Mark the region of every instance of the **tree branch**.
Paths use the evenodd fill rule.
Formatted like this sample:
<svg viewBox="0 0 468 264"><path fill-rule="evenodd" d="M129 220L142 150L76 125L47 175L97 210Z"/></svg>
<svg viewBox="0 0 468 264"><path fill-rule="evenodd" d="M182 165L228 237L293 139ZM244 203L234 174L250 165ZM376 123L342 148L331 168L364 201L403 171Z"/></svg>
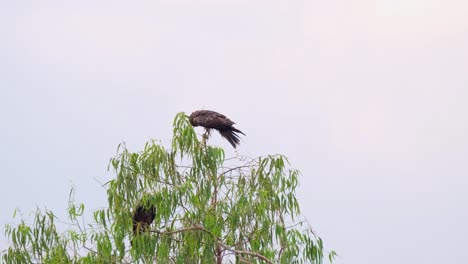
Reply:
<svg viewBox="0 0 468 264"><path fill-rule="evenodd" d="M273 264L273 262L266 257L258 253L249 251L242 250L238 250L234 249L223 243L219 241L218 240L218 245L222 246L224 249L234 253L237 255L241 255L242 254L251 256L262 260L269 264Z"/></svg>
<svg viewBox="0 0 468 264"><path fill-rule="evenodd" d="M248 255L262 260L269 264L273 264L273 262L266 257L258 253L249 251L242 250L238 250L230 247L222 242L218 240L216 243L220 246L226 250L234 253L237 255ZM152 230L151 232L157 233L163 235L170 235L179 233L184 232L196 230L201 231L208 232L206 233L213 234L201 226L195 225L190 227L189 227L167 232L162 232L158 230Z"/></svg>

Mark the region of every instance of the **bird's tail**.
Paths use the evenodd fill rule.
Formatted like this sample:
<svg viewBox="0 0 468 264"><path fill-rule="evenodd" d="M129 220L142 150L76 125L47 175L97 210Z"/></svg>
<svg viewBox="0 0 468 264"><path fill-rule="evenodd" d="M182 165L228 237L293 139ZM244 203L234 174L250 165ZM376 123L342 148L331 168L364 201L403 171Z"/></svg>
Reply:
<svg viewBox="0 0 468 264"><path fill-rule="evenodd" d="M236 127L231 127L231 130L236 131L234 132L240 133L245 136L245 134L241 131L235 128Z"/></svg>
<svg viewBox="0 0 468 264"><path fill-rule="evenodd" d="M239 130L235 128L233 128L229 129L219 130L220 133L222 137L224 137L235 149L240 142L240 138L238 134L235 133L240 133L244 135L245 135L244 133Z"/></svg>

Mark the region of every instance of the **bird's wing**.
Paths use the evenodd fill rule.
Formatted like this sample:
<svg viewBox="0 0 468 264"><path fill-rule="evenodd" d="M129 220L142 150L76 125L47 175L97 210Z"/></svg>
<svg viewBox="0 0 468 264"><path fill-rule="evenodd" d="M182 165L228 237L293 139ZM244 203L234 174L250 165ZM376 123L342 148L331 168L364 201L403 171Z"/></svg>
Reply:
<svg viewBox="0 0 468 264"><path fill-rule="evenodd" d="M205 127L212 128L223 128L232 126L235 123L225 116L219 113L212 111L206 111L204 114L197 116L197 123Z"/></svg>

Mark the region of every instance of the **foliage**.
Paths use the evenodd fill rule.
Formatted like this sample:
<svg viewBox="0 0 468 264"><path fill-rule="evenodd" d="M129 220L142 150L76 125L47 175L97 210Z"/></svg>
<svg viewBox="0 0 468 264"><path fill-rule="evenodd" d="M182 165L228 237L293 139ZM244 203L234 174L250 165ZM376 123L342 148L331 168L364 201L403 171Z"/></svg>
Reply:
<svg viewBox="0 0 468 264"><path fill-rule="evenodd" d="M3 251L0 262L9 263L323 263L325 254L322 240L314 234L307 221L301 220L299 204L295 196L295 190L298 184L299 171L290 168L287 159L280 155L253 158L239 156L226 160L223 149L206 145L204 141L199 141L185 114L179 112L174 121L172 148L168 150L156 141L147 142L142 152L130 152L123 144L119 145L118 154L110 160L109 167L115 170L116 178L107 183L108 208L95 211L93 224L85 226L78 220L84 213L84 204L75 205L71 191L68 213L71 223L65 232L58 232L54 213L37 211L33 223L28 225L23 219L16 227L6 226L6 235L10 241L10 247ZM155 218L149 231L133 236L132 229L132 215L139 203L155 208ZM330 262L336 254L332 251L328 255Z"/></svg>

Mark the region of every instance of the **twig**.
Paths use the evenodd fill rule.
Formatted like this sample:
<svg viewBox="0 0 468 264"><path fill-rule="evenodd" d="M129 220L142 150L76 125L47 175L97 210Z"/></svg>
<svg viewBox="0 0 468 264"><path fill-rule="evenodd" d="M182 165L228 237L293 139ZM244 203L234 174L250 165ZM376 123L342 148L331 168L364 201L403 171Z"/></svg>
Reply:
<svg viewBox="0 0 468 264"><path fill-rule="evenodd" d="M269 264L273 264L273 262L271 261L266 257L258 253L249 251L242 250L238 250L234 249L219 241L217 243L225 249L234 253L237 255L242 254L252 256L262 260Z"/></svg>

